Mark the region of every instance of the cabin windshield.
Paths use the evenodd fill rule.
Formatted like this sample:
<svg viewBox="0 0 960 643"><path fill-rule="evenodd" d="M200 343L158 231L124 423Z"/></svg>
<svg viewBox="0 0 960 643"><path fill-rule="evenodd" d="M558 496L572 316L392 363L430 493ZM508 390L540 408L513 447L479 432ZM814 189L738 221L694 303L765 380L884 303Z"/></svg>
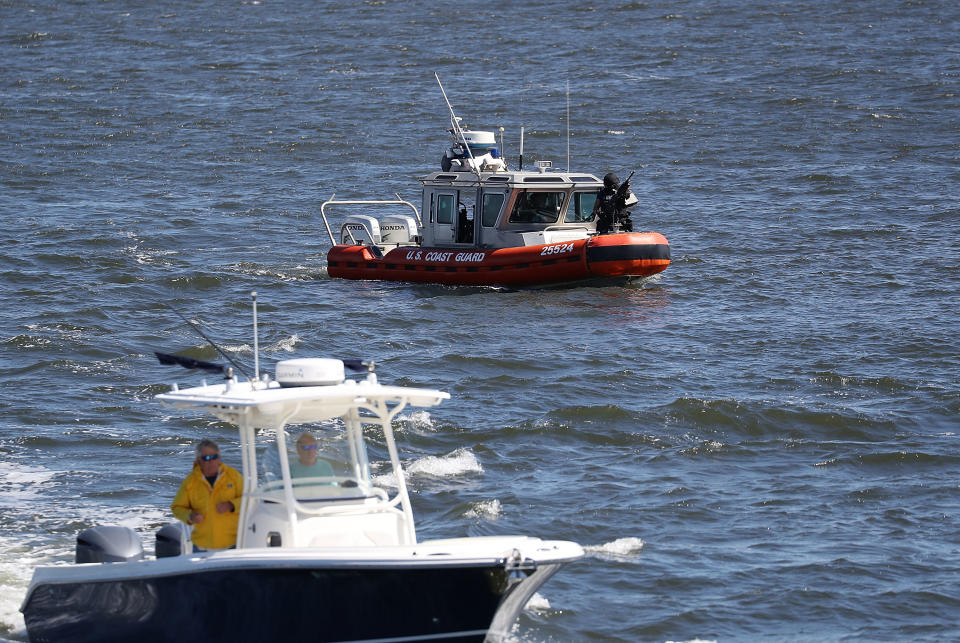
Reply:
<svg viewBox="0 0 960 643"><path fill-rule="evenodd" d="M595 218L594 208L598 195L598 191L591 191L587 192L575 192L572 196L571 202L564 218L564 223L590 222Z"/></svg>
<svg viewBox="0 0 960 643"><path fill-rule="evenodd" d="M509 218L508 223L536 223L549 224L557 222L564 202L565 193L561 192L524 191L518 194Z"/></svg>
<svg viewBox="0 0 960 643"><path fill-rule="evenodd" d="M306 485L327 485L331 487L355 487L369 482L370 473L365 450L362 444L357 449L348 437L348 433L340 420L320 425L294 427L284 432L284 439L291 478L297 497L297 488ZM259 466L258 477L265 488L277 488L282 482L279 442L274 435L267 440L259 440L257 458Z"/></svg>

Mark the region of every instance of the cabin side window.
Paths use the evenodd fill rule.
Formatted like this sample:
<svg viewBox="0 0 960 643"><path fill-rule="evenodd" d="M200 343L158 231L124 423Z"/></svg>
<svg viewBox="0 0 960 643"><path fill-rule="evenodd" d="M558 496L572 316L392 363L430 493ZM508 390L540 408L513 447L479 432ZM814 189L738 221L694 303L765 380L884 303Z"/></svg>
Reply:
<svg viewBox="0 0 960 643"><path fill-rule="evenodd" d="M590 222L594 220L594 208L598 194L595 190L588 192L575 192L572 196L571 202L564 219L564 223Z"/></svg>
<svg viewBox="0 0 960 643"><path fill-rule="evenodd" d="M563 205L565 193L561 192L532 192L524 190L517 197L509 218L508 223L556 223Z"/></svg>
<svg viewBox="0 0 960 643"><path fill-rule="evenodd" d="M487 193L483 195L482 204L482 218L481 222L483 227L493 227L497 221L505 199L505 195L501 193L497 194Z"/></svg>
<svg viewBox="0 0 960 643"><path fill-rule="evenodd" d="M442 224L452 224L454 220L454 213L455 207L453 195L442 194L437 197L437 223Z"/></svg>

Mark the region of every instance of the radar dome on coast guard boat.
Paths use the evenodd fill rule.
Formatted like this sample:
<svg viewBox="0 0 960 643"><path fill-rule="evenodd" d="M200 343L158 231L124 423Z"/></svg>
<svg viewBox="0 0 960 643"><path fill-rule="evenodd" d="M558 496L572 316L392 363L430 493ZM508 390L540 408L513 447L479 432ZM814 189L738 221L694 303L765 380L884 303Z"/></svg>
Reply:
<svg viewBox="0 0 960 643"><path fill-rule="evenodd" d="M277 382L284 387L311 386L327 386L341 384L345 378L344 364L341 360L321 358L302 358L277 362L275 375Z"/></svg>
<svg viewBox="0 0 960 643"><path fill-rule="evenodd" d="M491 148L496 148L497 145L494 133L489 131L468 130L463 132L463 135L472 152L475 156L485 154Z"/></svg>

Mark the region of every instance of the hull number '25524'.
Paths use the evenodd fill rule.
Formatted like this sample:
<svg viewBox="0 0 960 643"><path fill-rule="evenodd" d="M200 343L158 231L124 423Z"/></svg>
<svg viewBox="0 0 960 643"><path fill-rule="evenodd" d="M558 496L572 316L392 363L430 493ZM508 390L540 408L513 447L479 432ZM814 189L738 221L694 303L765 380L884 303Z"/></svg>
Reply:
<svg viewBox="0 0 960 643"><path fill-rule="evenodd" d="M566 243L546 246L541 250L540 256L545 256L566 253L574 251L574 243Z"/></svg>

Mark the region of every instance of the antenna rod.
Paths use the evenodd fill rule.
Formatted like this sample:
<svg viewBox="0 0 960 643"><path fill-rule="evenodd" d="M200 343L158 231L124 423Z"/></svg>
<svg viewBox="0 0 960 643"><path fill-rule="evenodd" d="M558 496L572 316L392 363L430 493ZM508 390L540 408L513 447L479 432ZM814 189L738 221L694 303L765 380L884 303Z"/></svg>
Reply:
<svg viewBox="0 0 960 643"><path fill-rule="evenodd" d="M476 165L475 160L469 145L466 140L458 119L444 89L437 73L435 71L435 76L451 115L451 124L452 122L456 134L458 134L466 149L471 161L472 168L479 178L480 176L480 172Z"/></svg>
<svg viewBox="0 0 960 643"><path fill-rule="evenodd" d="M500 139L500 156L504 161L504 168L506 168L506 160L504 154L504 127L500 125L499 129Z"/></svg>
<svg viewBox="0 0 960 643"><path fill-rule="evenodd" d="M524 127L522 124L520 130L520 143L519 166L519 170L523 170L523 157L524 135Z"/></svg>
<svg viewBox="0 0 960 643"><path fill-rule="evenodd" d="M223 357L229 362L248 380L250 380L249 375L242 369L240 365L222 350L219 346L203 333L198 326L188 319L181 313L168 303L164 302L164 304L174 312L194 330L205 340Z"/></svg>
<svg viewBox="0 0 960 643"><path fill-rule="evenodd" d="M257 291L251 291L253 310L254 345L254 358L255 376L256 380L260 380L259 365L258 331L257 310Z"/></svg>
<svg viewBox="0 0 960 643"><path fill-rule="evenodd" d="M567 135L567 171L571 172L570 149L570 102L569 83L569 79L566 80L566 113Z"/></svg>

